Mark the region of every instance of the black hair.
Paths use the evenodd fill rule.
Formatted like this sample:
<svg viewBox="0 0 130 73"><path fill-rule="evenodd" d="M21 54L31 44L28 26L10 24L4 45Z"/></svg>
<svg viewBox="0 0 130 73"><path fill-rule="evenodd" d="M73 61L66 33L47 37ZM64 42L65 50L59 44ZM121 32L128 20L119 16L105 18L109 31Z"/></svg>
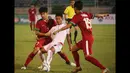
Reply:
<svg viewBox="0 0 130 73"><path fill-rule="evenodd" d="M32 6L32 5L35 6L35 4L33 3L29 4Z"/></svg>
<svg viewBox="0 0 130 73"><path fill-rule="evenodd" d="M47 25L47 26L50 30L53 26L55 22L54 23L54 19L49 19Z"/></svg>
<svg viewBox="0 0 130 73"><path fill-rule="evenodd" d="M74 5L74 7L78 10L82 10L83 8L83 2L79 1L76 1Z"/></svg>
<svg viewBox="0 0 130 73"><path fill-rule="evenodd" d="M54 17L61 16L59 17L63 18L63 14L61 13L56 13L56 16Z"/></svg>
<svg viewBox="0 0 130 73"><path fill-rule="evenodd" d="M49 12L48 11L47 7L40 7L39 9L39 13L45 12Z"/></svg>

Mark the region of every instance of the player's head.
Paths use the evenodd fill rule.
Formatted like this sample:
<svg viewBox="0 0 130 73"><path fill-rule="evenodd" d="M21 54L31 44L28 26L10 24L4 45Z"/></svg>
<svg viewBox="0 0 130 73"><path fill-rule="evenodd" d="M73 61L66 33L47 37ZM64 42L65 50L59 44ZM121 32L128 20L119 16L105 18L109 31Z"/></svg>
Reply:
<svg viewBox="0 0 130 73"><path fill-rule="evenodd" d="M73 8L74 6L75 0L70 0L70 4Z"/></svg>
<svg viewBox="0 0 130 73"><path fill-rule="evenodd" d="M61 13L57 13L55 17L56 19L56 21L58 25L62 24L63 15Z"/></svg>
<svg viewBox="0 0 130 73"><path fill-rule="evenodd" d="M80 1L76 1L74 5L74 9L76 13L83 9L83 3Z"/></svg>
<svg viewBox="0 0 130 73"><path fill-rule="evenodd" d="M32 9L33 7L34 9L35 5L33 3L30 5Z"/></svg>
<svg viewBox="0 0 130 73"><path fill-rule="evenodd" d="M40 7L39 10L39 12L42 18L44 19L48 19L48 11L47 7Z"/></svg>

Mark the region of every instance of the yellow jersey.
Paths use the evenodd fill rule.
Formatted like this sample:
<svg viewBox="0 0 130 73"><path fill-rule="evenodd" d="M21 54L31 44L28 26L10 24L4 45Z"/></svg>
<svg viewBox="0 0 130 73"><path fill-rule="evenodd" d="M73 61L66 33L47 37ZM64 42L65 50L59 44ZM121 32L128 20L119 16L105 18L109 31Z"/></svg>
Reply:
<svg viewBox="0 0 130 73"><path fill-rule="evenodd" d="M68 18L72 19L75 14L74 8L71 7L73 6L70 6L66 7L66 8L64 12L64 13L68 15Z"/></svg>

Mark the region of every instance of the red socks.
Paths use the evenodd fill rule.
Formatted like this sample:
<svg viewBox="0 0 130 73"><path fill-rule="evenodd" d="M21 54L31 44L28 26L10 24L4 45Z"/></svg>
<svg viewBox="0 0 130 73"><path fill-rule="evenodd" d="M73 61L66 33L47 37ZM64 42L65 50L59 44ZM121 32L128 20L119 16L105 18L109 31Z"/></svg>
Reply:
<svg viewBox="0 0 130 73"><path fill-rule="evenodd" d="M23 65L27 67L28 65L32 60L36 54L33 54L33 52L29 54L27 59L26 60L25 64Z"/></svg>
<svg viewBox="0 0 130 73"><path fill-rule="evenodd" d="M72 52L76 65L76 67L80 67L79 59L79 55L77 51L73 51L75 52Z"/></svg>
<svg viewBox="0 0 130 73"><path fill-rule="evenodd" d="M101 64L100 63L98 60L91 56L87 56L85 59L93 64L101 69L105 69L105 67Z"/></svg>
<svg viewBox="0 0 130 73"><path fill-rule="evenodd" d="M62 60L63 58L66 62L70 62L68 58L64 53L60 52L57 53L61 56Z"/></svg>

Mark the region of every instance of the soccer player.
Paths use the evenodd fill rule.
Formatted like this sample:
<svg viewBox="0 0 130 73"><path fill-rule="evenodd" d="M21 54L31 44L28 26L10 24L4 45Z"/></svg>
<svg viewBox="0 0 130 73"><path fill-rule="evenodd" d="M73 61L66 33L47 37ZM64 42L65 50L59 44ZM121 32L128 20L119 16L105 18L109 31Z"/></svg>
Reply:
<svg viewBox="0 0 130 73"><path fill-rule="evenodd" d="M69 23L75 14L74 7L75 0L70 0L70 5L66 7L66 9L64 11L64 17L67 23ZM76 40L78 32L77 33L78 28L79 27L75 26L74 39L75 44L76 42ZM71 35L71 31L70 29L70 34L66 35L70 37L67 38L71 40L71 42L70 42L72 45ZM71 27L70 26L70 28L71 28Z"/></svg>
<svg viewBox="0 0 130 73"><path fill-rule="evenodd" d="M36 9L34 4L31 4L31 6L28 10L28 15L30 22L30 27L31 31L35 28L35 24L36 16Z"/></svg>
<svg viewBox="0 0 130 73"><path fill-rule="evenodd" d="M42 19L41 19L37 21L35 31L40 31L38 32L44 33L48 32L52 27L56 25L55 21L52 19L48 20L48 15L47 11L48 11L46 7L41 7L39 10L40 16L41 14ZM29 54L25 62L23 67L20 68L22 69L26 69L28 65L33 59L36 54L37 54L40 49L40 47L47 44L52 41L51 37L41 36L38 35L37 37L37 41L32 52ZM71 65L70 61L69 61L67 56L62 52L57 53L61 56L61 58L65 60L66 62L66 64ZM44 60L43 56L42 54L42 57L40 53L40 57L43 63Z"/></svg>
<svg viewBox="0 0 130 73"><path fill-rule="evenodd" d="M59 52L61 52L61 50L65 40L67 34L69 34L69 29L63 30L65 31L60 32L55 35L53 35L53 32L65 26L66 25L62 23L62 18L63 20L62 14L56 14L56 21L58 25L55 26L50 29L49 32L45 33L36 32L37 35L44 36L51 36L52 40L52 42L40 48L43 48L41 50L44 54L46 51L48 55L47 56L46 62L47 60L46 64L43 65L47 68L47 71L50 71L50 62L51 64L53 54L55 54ZM74 64L74 63L71 62L71 64L75 65Z"/></svg>
<svg viewBox="0 0 130 73"><path fill-rule="evenodd" d="M82 70L81 66L80 65L79 56L78 52L81 48L82 49L85 57L85 60L90 62L101 69L102 71L102 73L106 73L108 72L108 68L104 67L99 61L92 56L92 47L94 39L93 36L92 31L92 27L91 20L93 16L92 14L87 12L83 12L81 11L83 7L83 3L80 1L76 1L74 5L74 7L76 14L72 19L69 24L68 24L64 27L54 32L54 34L59 33L65 30L66 29L70 28L71 26L77 24L81 31L82 35L82 40L77 43L76 42L76 46L75 44L71 49L74 59L76 63L76 68L72 71L70 72L75 73L76 73ZM94 15L97 16L104 16L106 15L96 14L98 15Z"/></svg>

